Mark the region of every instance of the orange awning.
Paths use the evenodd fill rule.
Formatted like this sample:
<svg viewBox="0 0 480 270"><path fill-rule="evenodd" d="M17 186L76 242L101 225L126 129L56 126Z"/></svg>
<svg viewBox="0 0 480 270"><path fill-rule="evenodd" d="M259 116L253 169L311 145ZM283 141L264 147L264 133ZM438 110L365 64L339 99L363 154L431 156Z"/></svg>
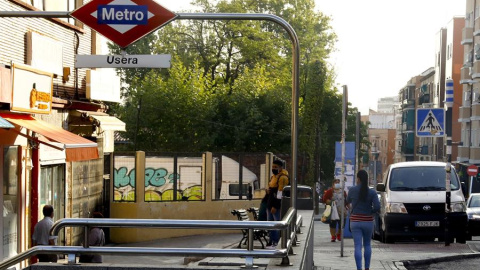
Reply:
<svg viewBox="0 0 480 270"><path fill-rule="evenodd" d="M0 117L1 117L14 124L25 128L42 135L52 141L64 144L66 155L66 161L78 161L95 159L99 159L97 143L91 141L68 131L62 128L34 118L30 115L24 114L14 114L0 113ZM46 143L41 140L37 140L41 143ZM21 133L19 134L27 136Z"/></svg>

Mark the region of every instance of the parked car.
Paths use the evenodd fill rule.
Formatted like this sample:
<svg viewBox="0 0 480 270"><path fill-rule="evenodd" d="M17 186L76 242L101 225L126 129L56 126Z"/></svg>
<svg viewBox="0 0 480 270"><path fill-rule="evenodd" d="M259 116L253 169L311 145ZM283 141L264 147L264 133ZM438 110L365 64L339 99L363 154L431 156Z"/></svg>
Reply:
<svg viewBox="0 0 480 270"><path fill-rule="evenodd" d="M387 170L382 183L377 184L377 190L381 196L380 202L381 206L380 212L375 221L374 236L384 242L393 242L398 239L410 239L414 238L422 241L445 240L445 230L446 162L413 161L411 162L402 162L390 165ZM466 206L461 184L453 166L451 166L451 177L450 181L451 195L451 212L449 216L449 236L451 243L455 237L458 243L465 243L467 238L467 220Z"/></svg>
<svg viewBox="0 0 480 270"><path fill-rule="evenodd" d="M467 202L468 228L469 236L479 236L480 234L480 193L475 193L471 194Z"/></svg>

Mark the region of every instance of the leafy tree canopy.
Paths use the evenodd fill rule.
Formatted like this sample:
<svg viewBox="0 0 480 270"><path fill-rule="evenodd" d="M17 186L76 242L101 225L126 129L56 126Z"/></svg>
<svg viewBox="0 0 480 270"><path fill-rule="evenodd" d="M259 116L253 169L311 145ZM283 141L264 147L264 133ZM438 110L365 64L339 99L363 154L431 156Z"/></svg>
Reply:
<svg viewBox="0 0 480 270"><path fill-rule="evenodd" d="M127 124L126 137L133 143L132 148L153 151L230 151L287 153L291 150L292 45L286 32L280 26L268 21L246 21L242 20L220 21L193 20L189 21L177 20L156 32L143 38L126 49L126 54L172 54L171 69L118 69L123 82L122 95L125 102L110 107ZM212 13L260 13L275 14L291 24L298 36L300 44L300 61L299 152L306 157L308 167L304 182L311 183L316 177L313 171L320 166L325 173L333 173L333 161L335 142L341 138L341 97L334 84L334 70L325 63L333 49L336 37L329 24L330 18L316 11L313 0L233 0L229 1L193 0L193 4L197 7L199 12ZM110 45L111 53L120 54L121 50L118 46ZM353 116L356 109L349 111Z"/></svg>

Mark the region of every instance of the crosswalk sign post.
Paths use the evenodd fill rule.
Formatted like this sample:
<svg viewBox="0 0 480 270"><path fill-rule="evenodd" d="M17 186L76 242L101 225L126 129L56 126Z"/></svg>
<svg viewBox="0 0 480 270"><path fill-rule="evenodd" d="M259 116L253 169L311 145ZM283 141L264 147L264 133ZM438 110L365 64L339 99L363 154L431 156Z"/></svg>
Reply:
<svg viewBox="0 0 480 270"><path fill-rule="evenodd" d="M416 133L417 137L444 137L445 133L445 110L442 108L416 108Z"/></svg>

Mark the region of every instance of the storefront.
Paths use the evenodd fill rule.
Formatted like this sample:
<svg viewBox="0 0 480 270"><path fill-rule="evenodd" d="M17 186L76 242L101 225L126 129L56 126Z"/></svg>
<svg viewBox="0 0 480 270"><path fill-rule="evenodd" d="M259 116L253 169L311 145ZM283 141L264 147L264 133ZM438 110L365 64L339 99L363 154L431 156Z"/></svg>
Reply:
<svg viewBox="0 0 480 270"><path fill-rule="evenodd" d="M0 159L2 171L2 182L0 199L3 203L4 211L0 219L3 243L0 251L1 259L8 258L31 247L31 236L35 224L43 218L42 209L44 205L49 204L54 206L54 220L66 217L72 217L72 209L78 209L72 202L73 187L76 183L84 181L95 182L95 175L100 175L100 184L102 179L98 168L101 161L97 143L68 131L63 128L68 122L69 110L59 109L53 109L52 96L52 75L26 66L12 65L12 79L10 109L0 108ZM63 245L68 244L64 233L60 238L58 244ZM90 173L86 175L78 173L77 167ZM2 87L3 92L9 89ZM94 168L90 170L91 163Z"/></svg>

